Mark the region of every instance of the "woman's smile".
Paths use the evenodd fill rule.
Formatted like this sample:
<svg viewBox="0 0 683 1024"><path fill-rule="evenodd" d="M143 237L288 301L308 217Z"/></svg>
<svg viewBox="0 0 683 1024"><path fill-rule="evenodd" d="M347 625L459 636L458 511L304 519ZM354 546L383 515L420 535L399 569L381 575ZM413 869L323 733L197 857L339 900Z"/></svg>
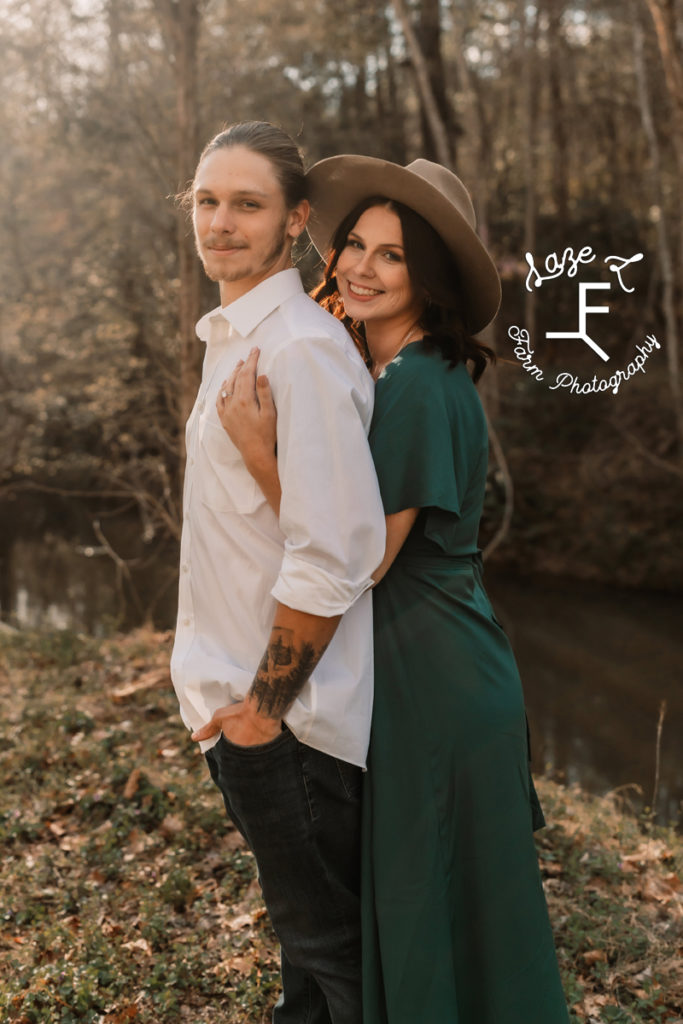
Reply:
<svg viewBox="0 0 683 1024"><path fill-rule="evenodd" d="M410 325L417 317L421 304L414 291L405 260L404 243L399 217L391 208L382 205L369 208L361 215L348 236L344 247L339 256L336 269L337 282L347 315L357 320L383 322L385 328L394 320L400 328L406 322Z"/></svg>
<svg viewBox="0 0 683 1024"><path fill-rule="evenodd" d="M377 289L357 284L351 281L348 281L348 288L350 293L360 298L371 298L384 293L381 289Z"/></svg>

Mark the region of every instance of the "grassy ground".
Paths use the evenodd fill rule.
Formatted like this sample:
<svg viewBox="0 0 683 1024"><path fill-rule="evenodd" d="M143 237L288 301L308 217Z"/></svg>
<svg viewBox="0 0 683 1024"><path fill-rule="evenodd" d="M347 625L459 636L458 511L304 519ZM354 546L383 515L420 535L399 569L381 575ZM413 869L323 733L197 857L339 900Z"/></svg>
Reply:
<svg viewBox="0 0 683 1024"><path fill-rule="evenodd" d="M7 1022L63 1024L74 1021L149 1024L231 1024L267 1021L278 990L277 948L261 903L251 856L227 821L203 761L180 724L166 669L171 637L140 631L99 641L66 633L0 635L0 699L2 706L0 829L3 851L0 881L0 1019ZM592 799L542 779L539 787L550 825L539 837L539 852L572 1019L597 1024L641 1022L683 1022L683 897L678 879L683 869L683 839L621 813L613 801Z"/></svg>

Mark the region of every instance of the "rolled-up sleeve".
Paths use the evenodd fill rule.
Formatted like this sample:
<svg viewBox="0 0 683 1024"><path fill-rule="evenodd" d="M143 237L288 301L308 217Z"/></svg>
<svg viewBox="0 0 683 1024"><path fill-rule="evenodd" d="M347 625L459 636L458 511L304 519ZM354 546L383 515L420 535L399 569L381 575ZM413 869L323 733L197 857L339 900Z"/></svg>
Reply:
<svg viewBox="0 0 683 1024"><path fill-rule="evenodd" d="M377 480L366 436L372 412L372 382L361 362L337 339L302 338L290 343L275 356L267 371L277 408L278 466L281 485L280 527L285 537L283 561L272 595L283 604L300 611L323 616L342 615L372 583L371 574L383 558L385 543L385 522Z"/></svg>

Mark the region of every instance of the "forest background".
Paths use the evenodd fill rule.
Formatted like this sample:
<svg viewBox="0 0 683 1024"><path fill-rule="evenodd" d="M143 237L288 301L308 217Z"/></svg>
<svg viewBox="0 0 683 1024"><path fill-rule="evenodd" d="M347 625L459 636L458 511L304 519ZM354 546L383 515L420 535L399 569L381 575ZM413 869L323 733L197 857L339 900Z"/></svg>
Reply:
<svg viewBox="0 0 683 1024"><path fill-rule="evenodd" d="M680 589L683 533L683 412L679 372L683 269L683 3L679 0L538 0L395 0L386 3L351 0L2 0L0 79L2 86L0 176L5 200L0 211L0 536L46 526L34 512L74 498L98 532L94 539L124 566L130 551L119 551L98 522L103 507L135 510L137 551L153 561L160 545L179 538L183 424L194 397L202 352L193 330L198 317L218 302L216 288L201 275L187 220L172 197L191 179L201 145L227 122L252 118L277 122L296 137L308 163L339 152L360 152L405 163L419 156L442 160L463 177L474 196L480 231L495 257L505 286L501 313L485 339L499 352L499 367L485 376L482 391L492 427L492 458L483 537L492 561L510 567L664 590ZM611 281L611 292L589 292L589 304L609 303L610 315L589 314L589 331L609 356L607 364L579 340L545 338L545 331L574 331L578 321L578 282ZM617 392L580 394L551 386L559 372L585 383L625 370L653 334L661 345ZM525 286L530 252L542 274L547 255L590 245L596 260L530 291ZM643 256L626 267L621 288L605 258ZM510 333L527 329L533 357L524 360ZM316 264L310 251L300 251L307 284L315 283ZM33 515L17 499L28 491L36 496Z"/></svg>
<svg viewBox="0 0 683 1024"><path fill-rule="evenodd" d="M557 767L584 760L592 787L615 794L600 806L546 778L538 781L551 825L539 838L539 853L572 1020L603 1024L679 1024L683 1019L681 841L656 831L653 811L680 822L680 601L683 561L683 415L679 367L683 311L683 0L160 0L0 0L0 591L0 618L9 620L29 541L39 550L33 569L47 591L75 604L62 562L49 569L50 544L65 531L76 553L113 561L123 603L116 626L153 618L155 627L108 635L100 610L101 577L78 593L92 632L0 630L1 765L5 805L0 811L3 850L0 1010L17 1023L266 1021L278 988L276 948L259 899L253 861L220 809L200 756L187 741L167 675L175 592L185 418L194 396L202 353L193 324L218 302L217 289L201 275L189 224L173 197L190 181L201 146L227 122L252 118L275 121L297 138L308 164L338 152L359 152L406 163L421 155L449 164L473 193L479 226L504 280L501 312L485 338L500 358L480 386L491 426L492 450L482 540L491 566L513 570L507 605L520 612L516 646L538 678L530 711L542 724L542 763ZM609 305L609 314L588 314L588 331L609 360L576 339L545 336L577 330L580 283L611 284L588 294L588 305ZM553 269L551 255L589 247L596 257L528 291L528 252L544 277ZM524 573L584 579L565 606L551 590L518 584ZM648 357L616 390L590 391L591 384L628 371L641 347ZM613 809L640 788L642 820ZM298 252L307 285L317 277L315 256L303 245ZM553 386L559 373L575 379L589 394ZM636 257L618 279L605 260Z"/></svg>

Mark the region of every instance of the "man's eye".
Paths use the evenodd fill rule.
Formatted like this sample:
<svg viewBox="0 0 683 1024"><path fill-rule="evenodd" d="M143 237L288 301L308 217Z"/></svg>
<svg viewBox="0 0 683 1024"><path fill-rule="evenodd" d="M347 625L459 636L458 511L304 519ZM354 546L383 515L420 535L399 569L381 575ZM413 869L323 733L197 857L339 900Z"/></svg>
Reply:
<svg viewBox="0 0 683 1024"><path fill-rule="evenodd" d="M197 201L197 205L202 206L215 205L215 200L210 198L202 198Z"/></svg>
<svg viewBox="0 0 683 1024"><path fill-rule="evenodd" d="M253 201L245 200L242 204L243 207L249 209L258 209L260 208L259 204Z"/></svg>

